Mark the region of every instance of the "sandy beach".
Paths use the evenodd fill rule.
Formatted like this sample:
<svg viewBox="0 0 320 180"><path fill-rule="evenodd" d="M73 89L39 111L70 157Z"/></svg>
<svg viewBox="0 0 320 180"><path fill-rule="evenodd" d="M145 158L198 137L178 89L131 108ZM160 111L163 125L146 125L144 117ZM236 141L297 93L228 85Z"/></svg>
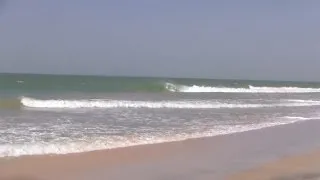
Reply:
<svg viewBox="0 0 320 180"><path fill-rule="evenodd" d="M0 172L1 180L18 178L23 179L37 179L41 180L52 179L79 179L83 180L88 179L191 179L270 179L294 176L301 177L300 179L311 179L320 173L320 142L318 142L320 122L316 120L312 121L304 122L227 135L176 142L139 146L66 155L24 156L16 158L2 158L0 161Z"/></svg>
<svg viewBox="0 0 320 180"><path fill-rule="evenodd" d="M0 180L320 180L320 42L319 30L320 1L155 1L118 1L114 0L100 1L18 1L0 0Z"/></svg>
<svg viewBox="0 0 320 180"><path fill-rule="evenodd" d="M244 179L249 180L316 180L320 179L320 150L314 152L301 155L284 158L274 162L268 163L260 167L254 168L250 170L239 173L233 175L228 178L230 180L240 180Z"/></svg>

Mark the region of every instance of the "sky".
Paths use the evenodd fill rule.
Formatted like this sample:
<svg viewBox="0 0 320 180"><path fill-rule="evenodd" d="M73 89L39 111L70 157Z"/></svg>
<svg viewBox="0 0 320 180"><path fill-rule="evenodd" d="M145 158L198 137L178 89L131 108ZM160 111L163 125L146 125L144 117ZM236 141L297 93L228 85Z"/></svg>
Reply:
<svg viewBox="0 0 320 180"><path fill-rule="evenodd" d="M320 1L314 0L303 1L299 0L198 0L107 0L27 0L0 0L0 72L9 72L59 74L82 74L128 76L149 76L246 79L292 80L320 81Z"/></svg>

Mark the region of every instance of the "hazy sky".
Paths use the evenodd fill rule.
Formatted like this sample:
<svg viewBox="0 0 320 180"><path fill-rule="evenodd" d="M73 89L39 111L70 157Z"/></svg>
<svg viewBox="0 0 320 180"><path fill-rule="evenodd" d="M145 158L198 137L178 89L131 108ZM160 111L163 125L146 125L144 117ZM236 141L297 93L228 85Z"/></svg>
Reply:
<svg viewBox="0 0 320 180"><path fill-rule="evenodd" d="M166 76L189 77L266 79L285 80L320 80L320 1L314 0L220 0L123 0L20 0L9 0L4 3L0 3L0 56L0 72L62 73L75 74L131 75L140 76Z"/></svg>

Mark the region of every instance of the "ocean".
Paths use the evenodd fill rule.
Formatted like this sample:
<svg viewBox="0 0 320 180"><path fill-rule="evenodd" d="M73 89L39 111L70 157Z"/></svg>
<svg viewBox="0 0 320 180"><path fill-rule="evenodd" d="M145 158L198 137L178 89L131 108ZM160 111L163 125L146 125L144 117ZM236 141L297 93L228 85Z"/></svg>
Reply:
<svg viewBox="0 0 320 180"><path fill-rule="evenodd" d="M235 80L225 80L162 78L114 77L54 75L0 74L0 157L9 157L27 155L74 153L139 145L176 141L236 133L304 121L320 119L320 83Z"/></svg>

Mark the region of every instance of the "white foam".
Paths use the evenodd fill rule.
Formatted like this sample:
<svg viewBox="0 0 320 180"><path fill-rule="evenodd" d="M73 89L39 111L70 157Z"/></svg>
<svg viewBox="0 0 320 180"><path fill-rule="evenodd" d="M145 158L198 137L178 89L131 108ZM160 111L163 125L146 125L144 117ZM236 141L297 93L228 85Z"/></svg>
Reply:
<svg viewBox="0 0 320 180"><path fill-rule="evenodd" d="M320 101L316 100L308 100L294 99L288 99L287 101L291 102L304 103L319 103Z"/></svg>
<svg viewBox="0 0 320 180"><path fill-rule="evenodd" d="M292 119L304 121L302 120L311 120L320 119L320 117L316 116L318 117L309 117L295 116L285 116L282 118L288 119Z"/></svg>
<svg viewBox="0 0 320 180"><path fill-rule="evenodd" d="M291 87L260 87L250 86L247 88L241 88L221 87L200 86L194 85L190 86L180 85L170 83L166 83L165 86L169 91L176 92L186 92L190 93L203 92L213 92L234 93L313 93L320 92L320 88L311 88Z"/></svg>
<svg viewBox="0 0 320 180"><path fill-rule="evenodd" d="M81 141L78 140L66 142L66 141L51 143L46 142L42 142L27 144L4 144L0 145L0 157L20 156L27 155L54 154L63 154L84 152L97 150L118 148L125 147L148 144L164 143L165 142L181 141L189 139L217 136L218 135L223 135L242 132L270 127L275 126L293 123L300 121L299 119L290 119L290 120L279 122L273 122L257 124L243 125L233 125L229 126L225 125L217 125L213 129L202 132L187 134L188 133L176 134L170 134L162 133L165 135L152 134L138 135L127 137L120 136L116 137L112 136L108 137L101 137L85 139Z"/></svg>
<svg viewBox="0 0 320 180"><path fill-rule="evenodd" d="M208 109L231 108L252 108L275 107L292 107L311 106L315 106L320 105L320 101L300 103L300 102L287 103L267 104L236 104L216 102L206 101L135 101L113 100L102 100L104 99L98 100L45 100L35 99L26 97L22 97L21 100L22 105L26 107L35 108L66 108L70 109L81 108L154 108L152 109L159 108L182 109Z"/></svg>
<svg viewBox="0 0 320 180"><path fill-rule="evenodd" d="M320 92L320 88L310 88L292 87L261 87L249 86L249 89L253 91L253 92L257 92L274 93L313 93Z"/></svg>

